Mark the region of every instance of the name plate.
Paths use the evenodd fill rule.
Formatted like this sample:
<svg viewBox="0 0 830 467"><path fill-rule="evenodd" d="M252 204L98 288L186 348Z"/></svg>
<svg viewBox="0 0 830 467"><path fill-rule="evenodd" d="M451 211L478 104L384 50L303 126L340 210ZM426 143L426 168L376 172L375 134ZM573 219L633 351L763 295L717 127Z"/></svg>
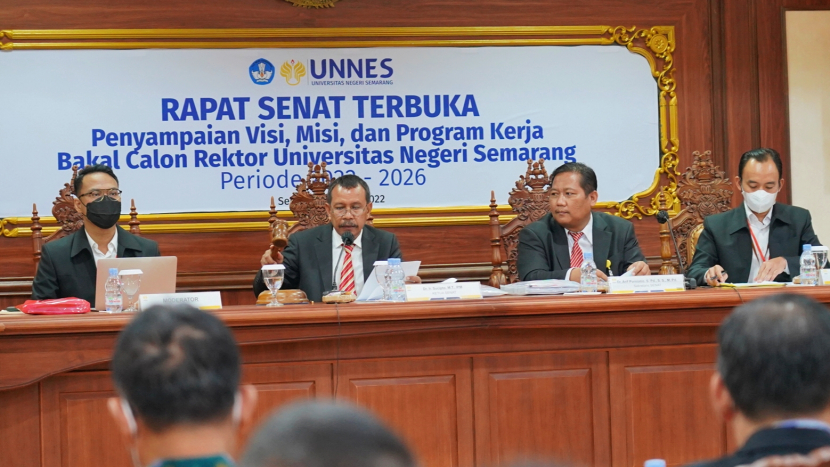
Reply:
<svg viewBox="0 0 830 467"><path fill-rule="evenodd" d="M221 295L219 291L211 291L209 292L173 293L163 294L143 294L139 296L140 309L145 310L154 305L174 305L187 304L203 310L212 309L222 309Z"/></svg>
<svg viewBox="0 0 830 467"><path fill-rule="evenodd" d="M820 269L821 277L821 284L824 285L830 285L830 269L822 269L821 271Z"/></svg>
<svg viewBox="0 0 830 467"><path fill-rule="evenodd" d="M417 284L406 284L407 301L453 300L454 299L482 299L480 282L457 282L455 283Z"/></svg>
<svg viewBox="0 0 830 467"><path fill-rule="evenodd" d="M613 276L608 278L609 293L637 293L658 292L685 291L684 276L680 274L674 275L660 275L638 276Z"/></svg>

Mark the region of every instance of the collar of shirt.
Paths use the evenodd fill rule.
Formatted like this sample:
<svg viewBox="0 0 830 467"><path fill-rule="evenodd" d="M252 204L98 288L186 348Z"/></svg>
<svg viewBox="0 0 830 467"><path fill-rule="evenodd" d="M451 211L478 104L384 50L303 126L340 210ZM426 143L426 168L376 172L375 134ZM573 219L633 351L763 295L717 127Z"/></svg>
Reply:
<svg viewBox="0 0 830 467"><path fill-rule="evenodd" d="M583 244L586 240L591 246L593 243L593 232L592 228L593 224L593 215L591 214L589 221L582 231L583 235L580 239L580 244ZM569 247L569 252L573 247L573 238L570 234L571 230L565 229L567 234Z"/></svg>
<svg viewBox="0 0 830 467"><path fill-rule="evenodd" d="M771 223L771 218L774 207L770 209L762 221L758 220L758 219L754 212L749 209L746 205L746 203L744 203L745 210L747 218L751 226L758 229L768 228Z"/></svg>
<svg viewBox="0 0 830 467"><path fill-rule="evenodd" d="M822 421L814 419L791 419L781 421L772 425L776 428L787 428L810 429L822 430L830 433L830 425Z"/></svg>
<svg viewBox="0 0 830 467"><path fill-rule="evenodd" d="M223 454L221 455L217 455L204 457L173 459L167 459L158 461L151 466L154 467L232 467L236 464L227 456Z"/></svg>
<svg viewBox="0 0 830 467"><path fill-rule="evenodd" d="M85 229L86 235L93 254L96 265L100 259L105 258L117 258L118 236L117 231L110 242L109 241L107 252L106 254L102 253L93 239Z"/></svg>
<svg viewBox="0 0 830 467"><path fill-rule="evenodd" d="M337 233L337 232L333 227L332 240L332 246L335 252L339 254L339 250L343 244L342 240L341 235ZM361 228L361 232L358 235L354 240L353 243L355 247L362 249L362 235L363 231Z"/></svg>
<svg viewBox="0 0 830 467"><path fill-rule="evenodd" d="M355 239L353 243L354 247L352 251L352 264L354 272L354 277L355 293L359 296L362 290L364 283L364 269L362 253L362 236L363 230L362 230ZM334 280L338 290L341 285L341 273L345 259L345 253L341 256L340 254L343 249L341 236L333 228L332 239L332 271L334 271Z"/></svg>

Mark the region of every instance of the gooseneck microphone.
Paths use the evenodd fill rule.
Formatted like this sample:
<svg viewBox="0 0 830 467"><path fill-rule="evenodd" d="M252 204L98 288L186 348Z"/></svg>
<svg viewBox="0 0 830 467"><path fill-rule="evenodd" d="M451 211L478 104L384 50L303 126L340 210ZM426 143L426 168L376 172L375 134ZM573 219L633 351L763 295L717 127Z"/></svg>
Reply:
<svg viewBox="0 0 830 467"><path fill-rule="evenodd" d="M341 250L332 276L331 291L337 290L336 280L337 268L338 268L344 252L345 248L341 248ZM354 235L350 231L344 232L341 237L341 240L344 246L349 246L353 245L354 241Z"/></svg>
<svg viewBox="0 0 830 467"><path fill-rule="evenodd" d="M675 235L674 234L670 217L667 211L662 210L657 213L656 218L659 223L662 224L668 223L668 228L673 242L676 255L680 269L680 273L685 276L685 268L679 250ZM685 278L686 286L687 289L696 289L696 281L692 278Z"/></svg>

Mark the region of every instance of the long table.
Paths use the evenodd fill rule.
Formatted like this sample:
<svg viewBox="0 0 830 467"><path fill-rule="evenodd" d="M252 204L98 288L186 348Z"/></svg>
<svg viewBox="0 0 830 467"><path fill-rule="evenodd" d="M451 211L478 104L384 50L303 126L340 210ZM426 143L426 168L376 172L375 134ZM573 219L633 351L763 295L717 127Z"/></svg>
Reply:
<svg viewBox="0 0 830 467"><path fill-rule="evenodd" d="M330 398L352 401L373 411L404 435L425 467L507 465L519 459L553 457L579 465L633 467L650 458L666 458L670 466L721 455L733 448L728 432L710 408L707 389L716 355L715 336L719 323L737 304L781 290L750 290L701 290L673 293L602 296L502 297L482 300L394 304L298 305L274 309L250 306L228 307L216 313L232 329L243 353L243 381L257 386L260 394L257 416L260 420L276 407L301 398ZM0 456L8 466L130 466L125 448L106 410L106 399L114 394L108 365L117 334L132 316L92 313L78 316L0 316ZM810 295L824 303L830 303L830 287L787 289Z"/></svg>

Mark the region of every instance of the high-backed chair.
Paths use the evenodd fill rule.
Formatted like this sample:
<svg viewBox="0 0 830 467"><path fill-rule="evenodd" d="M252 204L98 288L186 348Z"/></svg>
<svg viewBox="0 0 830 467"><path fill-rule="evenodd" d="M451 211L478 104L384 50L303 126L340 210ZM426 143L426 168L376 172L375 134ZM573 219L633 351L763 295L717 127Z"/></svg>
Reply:
<svg viewBox="0 0 830 467"><path fill-rule="evenodd" d="M39 264L43 245L50 242L72 234L83 226L83 216L75 209L74 198L74 182L77 176L78 166L72 166L73 173L69 183L66 182L53 203L52 212L59 226L59 230L44 238L42 234L42 227L36 204L33 203L32 222L33 255L35 264ZM131 234L140 235L140 223L138 219L134 201L132 198L129 224Z"/></svg>
<svg viewBox="0 0 830 467"><path fill-rule="evenodd" d="M517 216L503 226L500 225L495 194L491 190L490 217L492 264L493 268L489 280L489 284L494 287L499 287L503 284L516 282L518 278L517 265L517 250L519 233L527 225L536 221L549 212L549 177L544 165L544 160L528 160L526 174L519 177L515 187L510 192L508 202ZM502 267L502 251L506 257L507 270L506 275Z"/></svg>
<svg viewBox="0 0 830 467"><path fill-rule="evenodd" d="M672 228L677 240L679 253L687 268L693 259L698 238L703 229L703 221L705 217L727 211L731 208L731 199L734 191L727 174L714 164L710 150L702 154L696 151L693 155L693 162L679 178L676 194L680 201L681 209L672 219ZM674 252L667 224L662 224L661 229L661 251L662 265L659 274L675 274L676 270L673 264ZM668 209L664 199L660 199L660 209Z"/></svg>

